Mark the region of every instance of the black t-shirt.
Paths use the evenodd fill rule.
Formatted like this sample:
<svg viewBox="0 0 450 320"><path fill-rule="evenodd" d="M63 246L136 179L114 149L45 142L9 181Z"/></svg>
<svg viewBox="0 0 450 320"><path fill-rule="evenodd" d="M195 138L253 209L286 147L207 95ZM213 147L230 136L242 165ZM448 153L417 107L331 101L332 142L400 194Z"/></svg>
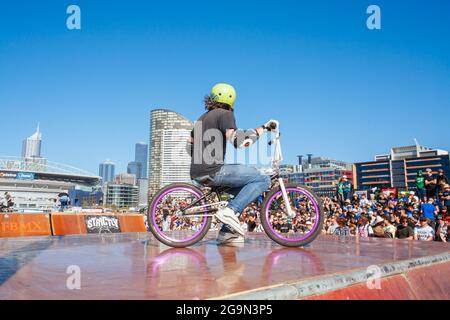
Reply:
<svg viewBox="0 0 450 320"><path fill-rule="evenodd" d="M256 226L257 226L255 221L248 221L247 226L247 231L249 232L253 232L255 230Z"/></svg>
<svg viewBox="0 0 450 320"><path fill-rule="evenodd" d="M214 109L203 114L197 121L191 134L194 142L192 150L192 154L190 174L192 179L199 177L208 176L213 177L220 169L224 163L226 151L226 131L229 129L237 129L233 111L222 109Z"/></svg>
<svg viewBox="0 0 450 320"><path fill-rule="evenodd" d="M399 225L397 229L397 237L400 239L406 239L406 238L414 236L414 232L412 228L408 225L408 226Z"/></svg>
<svg viewBox="0 0 450 320"><path fill-rule="evenodd" d="M437 185L435 184L429 184L425 186L427 189L432 190L436 189ZM433 175L429 176L430 175L426 175L425 180L427 181L431 181L435 179L437 178Z"/></svg>
<svg viewBox="0 0 450 320"><path fill-rule="evenodd" d="M282 233L288 233L292 228L290 224L283 224L281 225L280 226L279 231Z"/></svg>

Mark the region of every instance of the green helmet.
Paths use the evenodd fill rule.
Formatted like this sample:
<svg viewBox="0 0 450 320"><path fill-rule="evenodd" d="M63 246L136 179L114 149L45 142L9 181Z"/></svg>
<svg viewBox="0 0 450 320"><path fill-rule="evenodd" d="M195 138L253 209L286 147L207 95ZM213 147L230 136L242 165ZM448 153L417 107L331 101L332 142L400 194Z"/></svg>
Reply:
<svg viewBox="0 0 450 320"><path fill-rule="evenodd" d="M214 86L211 91L211 97L217 102L223 103L228 105L232 108L233 108L236 98L236 93L235 89L231 85L223 83L219 83Z"/></svg>

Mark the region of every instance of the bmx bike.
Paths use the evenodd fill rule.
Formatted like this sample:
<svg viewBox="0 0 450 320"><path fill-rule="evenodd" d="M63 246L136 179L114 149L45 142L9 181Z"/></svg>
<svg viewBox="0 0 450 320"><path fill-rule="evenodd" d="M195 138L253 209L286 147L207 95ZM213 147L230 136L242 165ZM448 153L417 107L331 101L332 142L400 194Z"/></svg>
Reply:
<svg viewBox="0 0 450 320"><path fill-rule="evenodd" d="M324 219L323 208L320 198L309 188L295 184L285 183L280 175L280 163L283 159L280 141L279 123L271 129L272 137L268 144L273 147L272 168L265 171L271 178L271 186L265 194L260 211L260 221L265 232L274 242L287 247L299 247L304 246L313 241L321 232ZM216 211L228 205L227 194L228 187L212 187L198 186L187 183L176 183L167 186L158 191L151 200L148 209L148 223L150 231L159 241L171 247L180 248L191 246L203 239L211 229L212 220Z"/></svg>

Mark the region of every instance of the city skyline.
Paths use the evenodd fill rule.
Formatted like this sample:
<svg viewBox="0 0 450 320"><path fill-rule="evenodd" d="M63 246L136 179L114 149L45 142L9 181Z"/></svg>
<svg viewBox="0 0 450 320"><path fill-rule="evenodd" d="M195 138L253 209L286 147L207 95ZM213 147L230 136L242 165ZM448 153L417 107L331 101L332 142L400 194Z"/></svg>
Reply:
<svg viewBox="0 0 450 320"><path fill-rule="evenodd" d="M449 150L450 143L445 134L437 134L437 125L427 126L424 118L441 119L450 117L450 42L441 40L448 38L450 3L419 1L378 1L383 19L381 30L367 30L367 4L341 1L313 2L286 1L282 6L273 0L258 4L231 0L230 5L240 8L225 16L217 3L196 2L188 4L181 2L176 6L165 3L136 2L128 7L121 2L79 1L83 21L81 30L69 31L65 25L67 4L52 2L27 4L27 12L23 11L20 1L5 3L0 17L0 102L4 119L19 119L15 121L5 121L0 128L0 135L6 137L2 142L1 155L17 155L21 153L20 141L29 135L28 129L40 121L46 137L43 157L62 163L68 163L95 173L97 164L110 157L118 164L118 171L124 172L133 152L132 143L148 136L148 111L167 107L193 121L203 112L202 99L216 82L230 82L237 88L236 116L238 126L245 129L257 126L272 118L279 119L282 127L285 164L296 163L296 155L311 153L351 162L370 160L372 156L392 147L412 144L415 137L423 145ZM216 50L217 38L226 43L224 50ZM212 11L219 12L218 16L207 14Z"/></svg>
<svg viewBox="0 0 450 320"><path fill-rule="evenodd" d="M137 180L139 180L138 175L134 172L130 172L130 165L133 169L137 165L141 170L146 171L149 163L149 143L143 142L142 140L135 143L134 154L134 160L118 166L117 163L110 159L102 160L100 164L96 164L98 170L86 171L92 173L97 172L101 178L102 176L102 165L108 164L113 166L112 177L110 181L114 180L117 171L119 174L126 173L130 173L135 174ZM34 140L38 141L38 157L41 157L42 137L42 133L40 129L40 124L39 122L35 133L29 137L24 139L22 145L22 157L25 158L26 151L25 150L26 142L32 140L33 146L29 146L34 152L36 148L33 144L37 144ZM322 154L304 154L304 155L296 155L294 161L290 162L284 161L283 165L296 165L298 162L298 158L301 157L303 162L307 161L307 156L319 156L319 158L324 158L328 160L332 160L331 158ZM370 155L367 159L356 161L348 161L341 159L334 159L339 161L343 161L354 164L360 162L369 162L384 152L379 152L378 154ZM142 150L144 146L147 151L146 160L145 162L137 161L139 157L142 161ZM234 157L227 153L228 155L226 159L226 163L231 163ZM152 109L150 114L156 110L166 110L170 112L174 112L173 110L163 109ZM398 147L405 147L400 145L390 146L390 149ZM148 179L150 174L149 170L147 175L144 179ZM414 138L414 142L418 146L418 141ZM444 148L434 147L431 149L442 149ZM145 164L145 166L141 166L141 162ZM14 154L10 157L16 157Z"/></svg>

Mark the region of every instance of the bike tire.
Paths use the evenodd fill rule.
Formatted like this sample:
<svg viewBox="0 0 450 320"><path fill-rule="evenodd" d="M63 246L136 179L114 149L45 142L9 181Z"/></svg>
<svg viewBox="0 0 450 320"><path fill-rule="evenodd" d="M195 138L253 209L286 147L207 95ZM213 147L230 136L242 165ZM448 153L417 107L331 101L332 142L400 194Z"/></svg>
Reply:
<svg viewBox="0 0 450 320"><path fill-rule="evenodd" d="M302 186L295 184L285 184L286 189L291 188L299 189L304 191L308 193L314 200L318 204L319 217L318 226L314 232L305 239L300 241L289 241L281 239L277 235L272 232L272 228L269 227L270 222L267 217L266 212L267 206L271 206L269 202L275 194L281 191L280 187L273 188L265 198L261 208L261 213L260 215L261 223L268 237L277 243L283 246L288 247L301 247L305 246L315 240L321 232L323 227L324 219L323 204L321 200L310 188Z"/></svg>
<svg viewBox="0 0 450 320"><path fill-rule="evenodd" d="M185 183L176 183L167 186L159 190L153 197L149 204L147 215L148 219L148 225L151 232L157 240L166 245L175 248L183 248L195 245L195 244L203 239L210 230L212 221L212 217L206 217L206 223L203 227L201 231L195 237L185 241L176 242L168 240L162 236L158 230L158 226L154 225L153 218L153 210L155 210L156 202L159 200L160 196L166 193L171 190L175 190L177 188L184 188L189 189L193 191L201 197L205 196L202 190L191 184Z"/></svg>

